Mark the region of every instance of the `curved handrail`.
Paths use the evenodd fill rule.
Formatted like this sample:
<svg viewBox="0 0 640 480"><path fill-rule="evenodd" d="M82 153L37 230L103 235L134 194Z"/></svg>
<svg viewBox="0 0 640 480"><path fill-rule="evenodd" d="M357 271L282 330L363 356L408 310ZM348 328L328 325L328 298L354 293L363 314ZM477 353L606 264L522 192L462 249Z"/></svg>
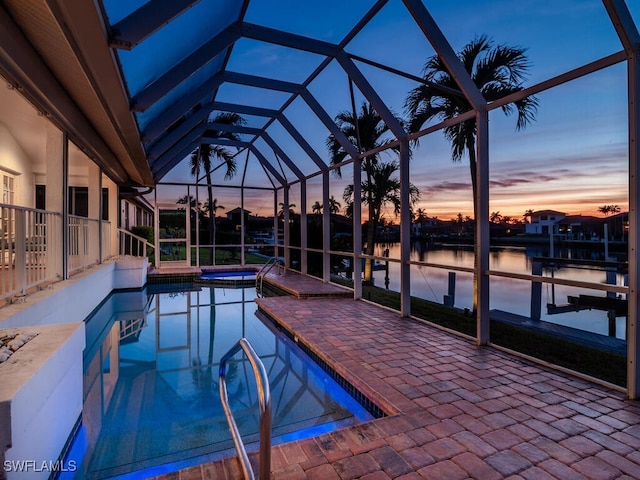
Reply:
<svg viewBox="0 0 640 480"><path fill-rule="evenodd" d="M256 275L257 280L256 287L257 294L262 297L263 291L263 279L275 265L284 266L283 262L277 257L271 257L268 262L265 263Z"/></svg>
<svg viewBox="0 0 640 480"><path fill-rule="evenodd" d="M246 338L241 338L221 359L219 369L219 389L221 401L239 458L245 479L255 480L255 476L229 404L226 385L226 362L241 349L246 354L252 367L256 380L260 411L260 426L259 479L270 479L271 447L271 402L269 382L266 370L262 362L249 342Z"/></svg>

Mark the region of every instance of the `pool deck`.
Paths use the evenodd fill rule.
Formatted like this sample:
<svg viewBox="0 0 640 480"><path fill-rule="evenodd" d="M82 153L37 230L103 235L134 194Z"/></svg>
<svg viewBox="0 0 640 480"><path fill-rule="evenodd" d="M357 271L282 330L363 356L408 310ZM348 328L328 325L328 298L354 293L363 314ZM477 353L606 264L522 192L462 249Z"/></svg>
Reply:
<svg viewBox="0 0 640 480"><path fill-rule="evenodd" d="M325 283L320 280L313 277L302 275L295 271L290 270L284 271L273 268L264 275L264 281L271 286L289 295L299 298L311 298L315 297L332 298L352 298L353 294L351 290L334 284Z"/></svg>
<svg viewBox="0 0 640 480"><path fill-rule="evenodd" d="M399 314L373 304L348 298L315 298L271 297L257 300L259 308L289 330L345 378L386 412L388 416L312 438L277 445L272 448L271 478L323 480L360 478L365 480L464 479L623 479L640 478L640 402L626 400L623 393L538 365L488 347L478 347L470 341L416 321L401 318ZM157 480L239 479L242 474L236 457L158 476ZM314 280L317 291L323 288L320 281Z"/></svg>

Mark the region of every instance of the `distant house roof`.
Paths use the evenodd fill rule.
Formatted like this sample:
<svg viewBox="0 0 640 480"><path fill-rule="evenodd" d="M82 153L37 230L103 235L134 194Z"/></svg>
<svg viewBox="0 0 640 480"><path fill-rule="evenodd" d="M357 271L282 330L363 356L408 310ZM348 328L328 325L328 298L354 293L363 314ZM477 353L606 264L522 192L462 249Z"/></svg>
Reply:
<svg viewBox="0 0 640 480"><path fill-rule="evenodd" d="M577 224L581 224L595 222L601 222L602 218L592 216L584 215L570 215L565 217L562 221L562 223Z"/></svg>
<svg viewBox="0 0 640 480"><path fill-rule="evenodd" d="M227 211L227 215L234 214L240 214L242 211L243 210L239 207L234 208L234 209ZM249 214L252 212L246 209L244 211L245 214Z"/></svg>
<svg viewBox="0 0 640 480"><path fill-rule="evenodd" d="M532 215L532 216L551 215L559 215L566 216L566 214L567 213L553 210L540 210L538 211L534 211Z"/></svg>

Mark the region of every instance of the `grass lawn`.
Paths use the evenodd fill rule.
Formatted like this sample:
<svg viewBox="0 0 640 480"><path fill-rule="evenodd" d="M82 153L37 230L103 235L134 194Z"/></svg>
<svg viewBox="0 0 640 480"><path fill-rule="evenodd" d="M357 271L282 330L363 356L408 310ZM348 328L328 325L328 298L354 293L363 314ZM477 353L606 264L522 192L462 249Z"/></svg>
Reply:
<svg viewBox="0 0 640 480"><path fill-rule="evenodd" d="M215 248L215 265L241 265L241 256L240 247L232 249L228 248ZM268 259L263 256L259 256L249 252L245 252L245 264L264 264ZM210 260L210 248L200 248L200 265L204 266L213 264ZM191 261L194 266L196 263L195 248L192 252Z"/></svg>

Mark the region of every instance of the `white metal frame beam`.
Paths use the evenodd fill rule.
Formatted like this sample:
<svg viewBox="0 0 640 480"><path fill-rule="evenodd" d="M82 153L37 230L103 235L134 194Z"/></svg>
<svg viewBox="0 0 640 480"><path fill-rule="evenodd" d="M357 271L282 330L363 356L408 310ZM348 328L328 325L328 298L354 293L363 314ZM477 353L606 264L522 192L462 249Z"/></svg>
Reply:
<svg viewBox="0 0 640 480"><path fill-rule="evenodd" d="M603 0L604 5L610 17L627 55L628 76L629 168L629 216L628 258L629 280L627 338L627 396L631 399L640 399L640 293L639 289L640 275L640 118L640 36L624 0Z"/></svg>
<svg viewBox="0 0 640 480"><path fill-rule="evenodd" d="M421 0L403 0L403 2L439 56L476 113L477 136L476 141L476 179L477 191L474 200L476 209L475 268L475 277L477 281L475 294L477 301L477 310L476 314L477 330L476 342L480 345L485 345L490 341L489 296L489 278L488 274L489 260L489 217L488 213L489 195L489 158L488 135L488 113L486 101L455 53L437 24L428 11Z"/></svg>
<svg viewBox="0 0 640 480"><path fill-rule="evenodd" d="M151 0L129 15L111 27L109 43L111 47L129 50L186 10L191 7L200 0L173 0L170 2L163 0Z"/></svg>
<svg viewBox="0 0 640 480"><path fill-rule="evenodd" d="M144 112L155 103L161 99L173 89L189 77L196 71L221 54L226 54L227 49L236 41L240 38L239 30L236 24L232 24L231 26L221 32L170 69L160 77L147 86L132 99L132 110L140 112Z"/></svg>

